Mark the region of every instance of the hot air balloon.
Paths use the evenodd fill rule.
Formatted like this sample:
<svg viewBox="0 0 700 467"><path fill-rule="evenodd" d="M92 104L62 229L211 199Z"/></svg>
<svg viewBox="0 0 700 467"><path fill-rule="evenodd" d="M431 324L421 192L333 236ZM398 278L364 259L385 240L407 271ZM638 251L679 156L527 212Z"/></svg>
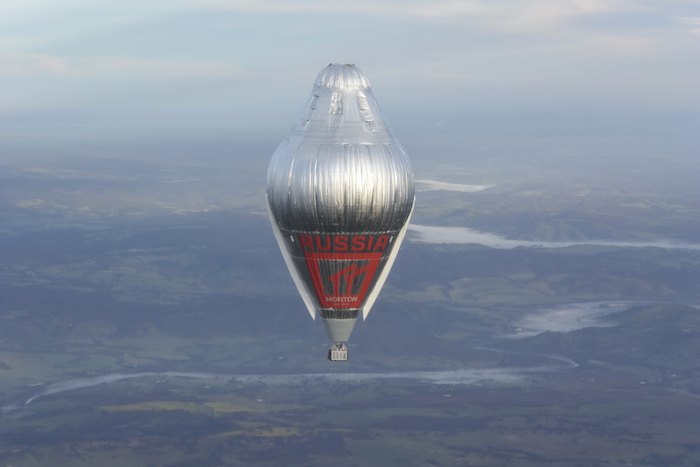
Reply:
<svg viewBox="0 0 700 467"><path fill-rule="evenodd" d="M413 209L415 196L413 172L406 152L394 135L379 109L365 74L353 65L330 64L317 75L310 95L297 123L275 151L269 166L267 178L267 198L273 231L295 284L313 319L320 314L329 338L335 343L329 354L330 360L347 360L347 348L341 343L348 341L360 312L366 318L388 275L403 239Z"/></svg>

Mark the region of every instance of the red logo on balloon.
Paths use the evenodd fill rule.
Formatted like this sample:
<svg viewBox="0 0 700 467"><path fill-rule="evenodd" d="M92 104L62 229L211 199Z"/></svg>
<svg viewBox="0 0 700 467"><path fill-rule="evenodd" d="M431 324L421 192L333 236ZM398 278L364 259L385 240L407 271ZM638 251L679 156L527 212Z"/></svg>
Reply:
<svg viewBox="0 0 700 467"><path fill-rule="evenodd" d="M326 308L361 308L382 256L382 252L348 254L308 252L304 252L309 271L313 281L321 307Z"/></svg>

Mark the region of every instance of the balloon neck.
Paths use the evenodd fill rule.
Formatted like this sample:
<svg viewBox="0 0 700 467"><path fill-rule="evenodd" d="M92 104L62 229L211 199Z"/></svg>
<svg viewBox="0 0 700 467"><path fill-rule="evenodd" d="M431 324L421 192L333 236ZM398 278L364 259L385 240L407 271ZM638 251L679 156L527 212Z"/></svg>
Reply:
<svg viewBox="0 0 700 467"><path fill-rule="evenodd" d="M329 339L337 343L348 341L355 325L357 318L347 319L330 319L322 318Z"/></svg>

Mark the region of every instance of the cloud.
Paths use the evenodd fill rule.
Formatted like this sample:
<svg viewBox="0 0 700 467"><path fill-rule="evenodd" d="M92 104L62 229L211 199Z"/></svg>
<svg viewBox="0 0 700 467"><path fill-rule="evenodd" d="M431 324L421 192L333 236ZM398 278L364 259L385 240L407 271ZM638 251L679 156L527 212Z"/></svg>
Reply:
<svg viewBox="0 0 700 467"><path fill-rule="evenodd" d="M686 29L689 33L693 34L700 35L700 17L680 17L679 20L681 24L689 25L692 27Z"/></svg>
<svg viewBox="0 0 700 467"><path fill-rule="evenodd" d="M517 33L541 31L554 29L575 18L592 14L637 11L651 8L637 0L483 0L411 1L389 0L358 0L354 2L332 2L317 0L298 1L288 0L199 0L195 2L188 0L182 0L176 4L185 7L190 7L236 11L263 11L269 13L311 13L361 14L367 16L402 16L443 19L470 19L479 24L505 32Z"/></svg>
<svg viewBox="0 0 700 467"><path fill-rule="evenodd" d="M700 17L683 17L682 19L681 17L681 22L692 25L696 26L700 26Z"/></svg>
<svg viewBox="0 0 700 467"><path fill-rule="evenodd" d="M471 18L512 32L537 30L551 27L574 17L603 12L630 11L648 7L639 0L433 0L359 0L352 2L337 2L321 0L186 0L137 2L127 0L120 2L122 8L145 12L188 10L247 11L271 13L313 13L354 14L366 16L410 17L454 19L459 18ZM0 4L0 15L38 9L62 10L88 8L95 10L112 11L116 9L114 3L104 0L29 0L22 2Z"/></svg>
<svg viewBox="0 0 700 467"><path fill-rule="evenodd" d="M468 27L473 34L485 33L506 36L544 36L556 42L554 53L570 53L587 55L600 54L608 56L630 56L653 52L652 44L660 32L642 23L635 24L628 16L641 13L655 17L659 22L669 16L666 3L656 0L454 0L440 1L358 0L354 2L331 2L316 0L299 1L285 0L260 0L256 1L240 0L181 0L180 5L188 5L193 8L218 9L232 11L251 11L271 13L313 13L346 14L380 17L393 21L403 18L449 23L455 26ZM688 24L694 24L695 18L687 18ZM609 18L604 22L598 22L598 18ZM618 24L626 24L623 29Z"/></svg>
<svg viewBox="0 0 700 467"><path fill-rule="evenodd" d="M594 53L598 56L628 56L639 55L647 53L655 48L655 43L651 38L635 36L627 36L607 34L596 34L591 36L589 43L595 49Z"/></svg>
<svg viewBox="0 0 700 467"><path fill-rule="evenodd" d="M0 57L0 75L17 75L21 76L42 75L46 74L50 75L65 74L68 68L66 61L60 58L44 54L13 54Z"/></svg>
<svg viewBox="0 0 700 467"><path fill-rule="evenodd" d="M487 2L481 1L454 0L448 1L408 1L388 0L380 1L360 0L353 2L332 2L317 0L298 1L284 0L207 0L193 2L189 0L181 0L177 5L203 8L236 11L262 11L270 13L319 13L358 14L372 16L378 16L382 15L393 16L402 15L429 18L441 18L488 13L489 9Z"/></svg>
<svg viewBox="0 0 700 467"><path fill-rule="evenodd" d="M643 8L634 1L626 0L532 0L528 1L508 1L495 3L490 17L484 19L484 23L500 31L514 33L524 33L550 31L558 29L575 19L596 14L606 13L638 11Z"/></svg>
<svg viewBox="0 0 700 467"><path fill-rule="evenodd" d="M422 103L433 102L429 89L438 105L488 104L527 105L567 105L601 98L688 107L697 102L698 63L690 59L697 45L700 20L690 0L433 0L358 0L354 2L307 0L151 0L145 2L94 0L28 0L24 2L0 2L0 76L95 77L93 86L110 86L118 79L227 78L241 81L254 76L263 78L248 87L260 96L272 96L261 84L281 84L300 83L329 60L351 61L364 68L378 85L391 82L396 94L409 93ZM45 101L66 93L77 80L53 80L56 90L38 89L38 81L5 80L17 90L2 97L17 103Z"/></svg>
<svg viewBox="0 0 700 467"><path fill-rule="evenodd" d="M563 55L567 54L581 56L609 57L614 56L637 56L655 54L660 44L655 38L642 35L622 34L615 34L591 32L587 34L578 34L560 42L552 42L542 47L534 47L533 51L540 54Z"/></svg>
<svg viewBox="0 0 700 467"><path fill-rule="evenodd" d="M105 77L134 78L166 78L187 77L210 78L242 78L252 76L241 69L226 63L210 61L173 61L144 59L130 56L107 56L82 59L72 59L53 56L45 54L17 53L0 56L0 75L31 76Z"/></svg>

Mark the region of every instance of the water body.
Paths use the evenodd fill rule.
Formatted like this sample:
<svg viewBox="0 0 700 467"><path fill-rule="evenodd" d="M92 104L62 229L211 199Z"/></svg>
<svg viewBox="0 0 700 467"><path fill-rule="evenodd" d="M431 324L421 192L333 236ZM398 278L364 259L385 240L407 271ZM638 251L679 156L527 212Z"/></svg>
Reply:
<svg viewBox="0 0 700 467"><path fill-rule="evenodd" d="M361 382L383 380L411 380L440 385L451 384L471 384L483 381L491 381L499 383L513 383L521 380L528 374L549 372L578 367L577 363L564 357L548 356L552 364L526 368L461 369L457 370L397 372L389 373L344 373L340 374L322 373L268 375L245 375L187 372L165 372L115 373L89 378L81 378L49 384L22 403L1 406L1 413L8 413L19 409L45 396L130 379L147 377L166 378L177 378L236 381L242 383L295 384L307 381L357 381Z"/></svg>
<svg viewBox="0 0 700 467"><path fill-rule="evenodd" d="M481 232L464 227L444 227L409 224L408 229L413 234L408 239L413 242L443 244L477 244L500 249L512 249L517 247L562 248L580 245L606 246L613 247L652 247L668 249L685 249L700 250L700 244L695 244L669 240L665 240L649 242L628 242L601 240L593 240L557 242L532 241L507 239L496 234Z"/></svg>
<svg viewBox="0 0 700 467"><path fill-rule="evenodd" d="M502 337L516 339L534 336L547 331L562 332L569 332L589 327L613 327L619 324L612 321L602 320L605 316L632 308L636 303L617 301L608 301L604 302L576 303L563 305L558 307L528 314L512 324L516 327L517 332Z"/></svg>
<svg viewBox="0 0 700 467"><path fill-rule="evenodd" d="M130 379L147 377L158 378L178 378L234 381L242 383L295 384L307 381L367 381L390 380L410 380L439 385L454 384L472 384L489 380L496 383L514 383L522 380L526 375L564 370L578 367L577 363L565 357L546 355L539 355L552 360L551 364L525 368L499 368L379 373L320 373L265 375L220 374L216 373L176 372L115 373L87 378L81 378L53 383L43 386L32 396L22 403L0 406L1 413L8 413L19 409L43 397L68 391ZM546 331L568 332L588 327L608 327L617 325L617 323L601 320L604 316L628 309L636 303L617 301L574 303L528 314L512 324L518 329L516 333L504 336L506 338L521 338L530 337ZM484 349L499 352L503 351L496 349Z"/></svg>
<svg viewBox="0 0 700 467"><path fill-rule="evenodd" d="M440 191L438 190L450 191L467 192L469 193L482 191L495 186L496 185L472 185L458 184L429 180L415 180L416 184L416 191L422 192L427 191Z"/></svg>

